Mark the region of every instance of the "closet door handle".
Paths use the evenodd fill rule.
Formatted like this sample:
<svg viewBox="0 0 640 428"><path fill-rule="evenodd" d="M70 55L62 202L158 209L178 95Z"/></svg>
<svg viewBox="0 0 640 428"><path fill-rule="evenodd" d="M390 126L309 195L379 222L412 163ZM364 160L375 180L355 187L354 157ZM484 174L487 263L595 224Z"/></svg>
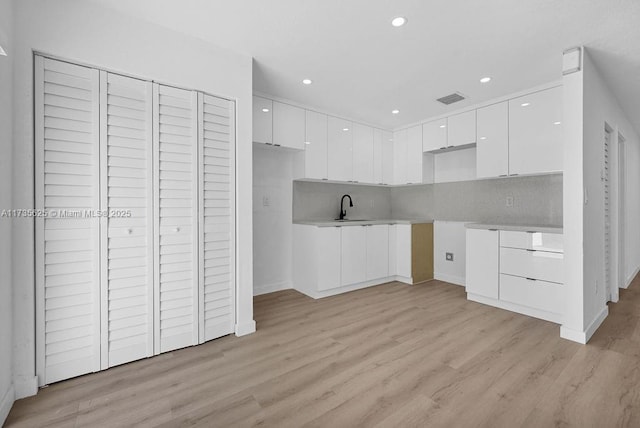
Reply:
<svg viewBox="0 0 640 428"><path fill-rule="evenodd" d="M179 227L175 227L173 230L174 233L176 233L180 232L180 228Z"/></svg>

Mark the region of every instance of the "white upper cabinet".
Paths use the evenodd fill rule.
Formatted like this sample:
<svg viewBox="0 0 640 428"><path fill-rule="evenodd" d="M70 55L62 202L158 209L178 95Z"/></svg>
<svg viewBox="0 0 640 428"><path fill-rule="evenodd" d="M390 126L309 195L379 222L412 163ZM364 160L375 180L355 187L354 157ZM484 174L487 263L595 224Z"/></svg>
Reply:
<svg viewBox="0 0 640 428"><path fill-rule="evenodd" d="M503 102L486 107L477 110L477 151L476 155L477 177L479 178L508 176L509 170L509 145L508 102Z"/></svg>
<svg viewBox="0 0 640 428"><path fill-rule="evenodd" d="M447 141L447 118L442 119L426 123L422 125L423 129L422 150L425 152L433 151L445 148L448 146Z"/></svg>
<svg viewBox="0 0 640 428"><path fill-rule="evenodd" d="M476 143L476 110L466 112L448 117L448 124L447 147L453 147Z"/></svg>
<svg viewBox="0 0 640 428"><path fill-rule="evenodd" d="M513 99L509 101L509 169L511 175L520 174L532 174L559 171L563 170L562 131L562 87L556 87Z"/></svg>
<svg viewBox="0 0 640 428"><path fill-rule="evenodd" d="M294 106L273 101L273 145L301 150L305 150L305 110Z"/></svg>
<svg viewBox="0 0 640 428"><path fill-rule="evenodd" d="M382 183L386 185L392 184L394 182L393 171L394 161L394 157L393 134L387 131L382 131Z"/></svg>
<svg viewBox="0 0 640 428"><path fill-rule="evenodd" d="M343 181L353 181L353 137L352 122L334 117L328 117L328 177L330 180Z"/></svg>
<svg viewBox="0 0 640 428"><path fill-rule="evenodd" d="M353 126L353 181L365 183L374 183L374 137L373 128L365 125L354 123Z"/></svg>
<svg viewBox="0 0 640 428"><path fill-rule="evenodd" d="M273 140L272 139L273 131L272 133L273 119L273 103L271 100L256 96L253 96L253 141L258 143L267 144L272 144Z"/></svg>
<svg viewBox="0 0 640 428"><path fill-rule="evenodd" d="M418 183L422 183L423 175L423 167L422 163L423 159L422 142L422 126L418 125L408 129L407 134L407 183L413 184Z"/></svg>
<svg viewBox="0 0 640 428"><path fill-rule="evenodd" d="M320 179L328 179L328 147L327 132L328 120L327 115L310 111L306 111L306 138L305 140L307 144L305 150L305 178Z"/></svg>
<svg viewBox="0 0 640 428"><path fill-rule="evenodd" d="M383 177L383 131L379 129L374 129L373 132L373 183L380 184L384 184Z"/></svg>
<svg viewBox="0 0 640 428"><path fill-rule="evenodd" d="M407 158L408 132L407 128L393 133L393 162L394 184L406 184L408 179L407 170Z"/></svg>

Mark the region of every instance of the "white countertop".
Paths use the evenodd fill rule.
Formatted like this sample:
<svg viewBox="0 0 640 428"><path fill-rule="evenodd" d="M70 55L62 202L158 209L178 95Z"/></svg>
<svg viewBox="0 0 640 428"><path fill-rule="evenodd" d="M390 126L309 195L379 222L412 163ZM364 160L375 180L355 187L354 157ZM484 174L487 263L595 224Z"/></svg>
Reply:
<svg viewBox="0 0 640 428"><path fill-rule="evenodd" d="M465 225L467 228L478 229L495 229L507 231L541 232L542 233L555 233L562 234L564 229L560 226L550 226L548 225L544 226L540 225L522 224L499 224L477 223L469 223Z"/></svg>
<svg viewBox="0 0 640 428"><path fill-rule="evenodd" d="M312 221L314 220L294 221L293 224L308 225L320 227L331 227L354 226L370 225L391 224L412 224L433 223L433 220L427 219L396 220L391 219L384 219L380 220L358 220L346 221L326 220Z"/></svg>

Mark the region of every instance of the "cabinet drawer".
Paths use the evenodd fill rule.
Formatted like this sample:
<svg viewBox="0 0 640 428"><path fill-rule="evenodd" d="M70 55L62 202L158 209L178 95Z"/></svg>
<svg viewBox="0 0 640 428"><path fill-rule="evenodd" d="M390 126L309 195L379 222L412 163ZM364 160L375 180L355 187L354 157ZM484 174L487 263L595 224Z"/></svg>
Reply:
<svg viewBox="0 0 640 428"><path fill-rule="evenodd" d="M563 235L554 233L529 232L509 231L500 231L500 246L504 247L524 249L529 249L552 252L563 253Z"/></svg>
<svg viewBox="0 0 640 428"><path fill-rule="evenodd" d="M558 283L563 283L563 254L543 251L516 249L510 248L500 248L500 273L541 280Z"/></svg>
<svg viewBox="0 0 640 428"><path fill-rule="evenodd" d="M525 278L501 274L500 277L500 299L509 302L541 310L558 314L563 314L563 294L562 285L539 280L529 280Z"/></svg>

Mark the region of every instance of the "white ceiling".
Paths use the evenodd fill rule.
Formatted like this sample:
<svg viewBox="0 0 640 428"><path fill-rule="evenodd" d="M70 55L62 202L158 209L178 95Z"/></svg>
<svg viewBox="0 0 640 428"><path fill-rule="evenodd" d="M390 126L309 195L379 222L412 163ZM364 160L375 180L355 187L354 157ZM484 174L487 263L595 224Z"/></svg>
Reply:
<svg viewBox="0 0 640 428"><path fill-rule="evenodd" d="M591 48L599 68L639 131L640 128L640 0L630 0L345 0L91 0L119 11L254 57L254 91L259 91L388 128L394 128L561 78L561 51L582 44ZM455 91L468 95L468 100L449 107L442 106L434 100ZM397 15L408 17L408 24L400 28L391 27L390 20ZM484 75L494 79L488 84L478 83ZM300 84L304 77L315 82L309 86ZM390 114L395 107L401 111L399 115Z"/></svg>

